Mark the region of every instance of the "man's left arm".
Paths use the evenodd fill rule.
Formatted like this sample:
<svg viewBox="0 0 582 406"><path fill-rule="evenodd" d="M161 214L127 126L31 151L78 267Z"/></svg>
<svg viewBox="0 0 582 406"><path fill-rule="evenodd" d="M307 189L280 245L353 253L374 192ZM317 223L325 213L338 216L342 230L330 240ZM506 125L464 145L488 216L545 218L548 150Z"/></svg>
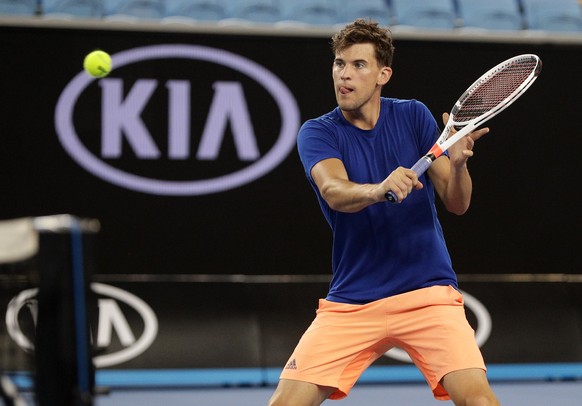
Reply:
<svg viewBox="0 0 582 406"><path fill-rule="evenodd" d="M468 209L470 204L472 192L472 181L467 166L468 159L473 156L473 149L475 141L490 131L488 127L474 131L457 142L448 149L448 153L449 157L443 156L439 157L430 167L428 173L432 181L439 196L443 202L446 209L450 212L460 215L464 214ZM444 112L443 117L444 124L446 124L449 114Z"/></svg>

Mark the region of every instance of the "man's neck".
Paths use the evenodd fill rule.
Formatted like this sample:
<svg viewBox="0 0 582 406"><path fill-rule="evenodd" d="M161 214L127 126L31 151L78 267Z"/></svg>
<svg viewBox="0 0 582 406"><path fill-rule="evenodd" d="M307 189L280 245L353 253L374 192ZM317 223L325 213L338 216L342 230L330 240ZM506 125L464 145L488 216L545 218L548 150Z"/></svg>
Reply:
<svg viewBox="0 0 582 406"><path fill-rule="evenodd" d="M340 110L346 120L356 127L365 130L370 130L374 128L379 118L380 112L380 100L378 99L377 103L370 103L357 110L349 111Z"/></svg>

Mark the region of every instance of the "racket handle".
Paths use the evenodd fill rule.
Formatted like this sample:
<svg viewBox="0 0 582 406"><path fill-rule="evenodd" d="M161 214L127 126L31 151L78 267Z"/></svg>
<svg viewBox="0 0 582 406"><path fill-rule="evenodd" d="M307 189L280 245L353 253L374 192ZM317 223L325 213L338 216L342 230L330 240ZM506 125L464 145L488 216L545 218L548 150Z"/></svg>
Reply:
<svg viewBox="0 0 582 406"><path fill-rule="evenodd" d="M416 162L411 169L416 173L419 178L429 168L433 161L433 157L429 155L425 155ZM384 195L388 201L392 203L397 203L398 199L396 195L391 191L389 191Z"/></svg>
<svg viewBox="0 0 582 406"><path fill-rule="evenodd" d="M431 165L434 159L431 155L426 155L422 157L413 165L411 169L416 172L417 176L419 177L426 172Z"/></svg>

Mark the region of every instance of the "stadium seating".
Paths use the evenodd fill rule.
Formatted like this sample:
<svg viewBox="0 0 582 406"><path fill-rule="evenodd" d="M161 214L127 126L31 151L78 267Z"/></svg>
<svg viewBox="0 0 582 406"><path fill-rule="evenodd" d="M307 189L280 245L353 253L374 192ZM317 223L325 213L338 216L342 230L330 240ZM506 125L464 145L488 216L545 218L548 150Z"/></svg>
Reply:
<svg viewBox="0 0 582 406"><path fill-rule="evenodd" d="M137 20L158 20L162 18L166 15L166 12L164 0L109 0L109 7L105 7L104 17L111 20L123 20L127 19L128 21Z"/></svg>
<svg viewBox="0 0 582 406"><path fill-rule="evenodd" d="M220 25L236 24L244 26L255 24L273 24L275 28L290 26L321 26L328 27L353 21L357 18L371 18L383 25L405 29L469 30L540 31L573 33L582 32L582 0L291 0L287 1L279 0L0 0L0 16L36 17L73 19L78 18L89 18L116 21L137 22L143 20L151 22L196 24L201 23L216 23Z"/></svg>
<svg viewBox="0 0 582 406"><path fill-rule="evenodd" d="M391 0L396 24L401 25L423 28L438 29L453 29L457 27L457 22L455 6L452 0Z"/></svg>
<svg viewBox="0 0 582 406"><path fill-rule="evenodd" d="M576 0L521 0L523 4L525 21L528 29L551 31L565 31L578 32L582 31L582 15L580 3Z"/></svg>
<svg viewBox="0 0 582 406"><path fill-rule="evenodd" d="M99 0L43 0L43 16L50 18L65 18L69 19L80 18L101 18L103 13L102 6L102 2Z"/></svg>
<svg viewBox="0 0 582 406"><path fill-rule="evenodd" d="M297 0L286 2L283 7L283 15L285 20L294 21L315 25L333 25L338 23L345 22L341 12L341 7L338 7L339 2L336 0Z"/></svg>
<svg viewBox="0 0 582 406"><path fill-rule="evenodd" d="M181 20L184 21L189 19L193 22L198 21L212 21L216 22L228 17L227 6L222 0L166 0L166 15L163 22L177 21Z"/></svg>
<svg viewBox="0 0 582 406"><path fill-rule="evenodd" d="M356 1L347 1L343 8L344 8L344 16L346 21L352 21L358 18L364 17L365 18L372 18L377 21L382 25L391 25L391 10L386 0L360 0Z"/></svg>
<svg viewBox="0 0 582 406"><path fill-rule="evenodd" d="M523 23L517 0L457 0L458 2L460 16L464 27L471 27L488 29L493 30L521 30Z"/></svg>
<svg viewBox="0 0 582 406"><path fill-rule="evenodd" d="M276 0L238 0L232 9L230 13L233 18L262 23L274 23L283 19L283 11Z"/></svg>
<svg viewBox="0 0 582 406"><path fill-rule="evenodd" d="M0 14L16 16L35 16L37 9L37 0L0 0Z"/></svg>

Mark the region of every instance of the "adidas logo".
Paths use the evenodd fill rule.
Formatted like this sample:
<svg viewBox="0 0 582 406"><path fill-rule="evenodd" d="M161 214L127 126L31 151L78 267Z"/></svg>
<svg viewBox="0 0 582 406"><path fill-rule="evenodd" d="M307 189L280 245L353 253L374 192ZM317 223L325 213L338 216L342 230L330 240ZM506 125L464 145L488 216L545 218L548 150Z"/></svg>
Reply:
<svg viewBox="0 0 582 406"><path fill-rule="evenodd" d="M297 369L297 367L295 359L293 359L289 361L285 368L286 369Z"/></svg>

